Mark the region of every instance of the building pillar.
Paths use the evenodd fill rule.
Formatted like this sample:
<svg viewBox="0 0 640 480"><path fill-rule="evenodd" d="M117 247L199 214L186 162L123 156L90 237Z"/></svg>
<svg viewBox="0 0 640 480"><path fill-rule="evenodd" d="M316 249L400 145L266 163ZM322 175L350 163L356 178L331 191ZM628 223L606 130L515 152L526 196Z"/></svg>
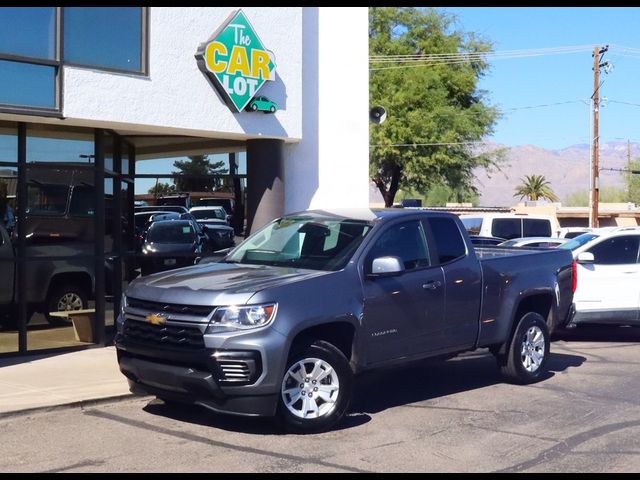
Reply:
<svg viewBox="0 0 640 480"><path fill-rule="evenodd" d="M275 139L255 139L246 141L247 167L247 232L252 233L274 219L284 214L284 141Z"/></svg>

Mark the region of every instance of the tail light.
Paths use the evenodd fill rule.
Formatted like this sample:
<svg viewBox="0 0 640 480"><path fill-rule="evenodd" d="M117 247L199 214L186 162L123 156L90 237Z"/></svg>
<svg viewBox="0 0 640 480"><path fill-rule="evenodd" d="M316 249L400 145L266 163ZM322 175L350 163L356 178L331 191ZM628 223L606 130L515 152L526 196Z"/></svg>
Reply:
<svg viewBox="0 0 640 480"><path fill-rule="evenodd" d="M577 263L575 259L572 264L572 292L575 293L577 288Z"/></svg>

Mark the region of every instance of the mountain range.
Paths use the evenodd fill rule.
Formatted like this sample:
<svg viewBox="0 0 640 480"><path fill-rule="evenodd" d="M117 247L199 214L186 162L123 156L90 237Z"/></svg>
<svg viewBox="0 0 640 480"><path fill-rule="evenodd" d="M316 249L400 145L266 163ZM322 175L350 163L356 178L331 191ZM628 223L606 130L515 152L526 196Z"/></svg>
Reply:
<svg viewBox="0 0 640 480"><path fill-rule="evenodd" d="M516 187L522 183L521 179L526 175L544 175L550 186L563 203L569 195L582 190L587 192L590 188L590 165L591 149L588 144L579 144L556 150L547 149L532 145L524 145L509 147L497 144L486 144L483 149L490 150L505 148L504 162L498 171L488 172L483 169L476 169L475 174L476 178L475 185L480 194L479 206L510 206L518 203L521 198L513 196ZM612 187L625 188L624 174L618 170L627 168L628 142L608 142L599 145L600 188ZM382 202L382 197L372 183L370 190L370 202L375 203ZM630 143L632 159L640 157L640 143Z"/></svg>

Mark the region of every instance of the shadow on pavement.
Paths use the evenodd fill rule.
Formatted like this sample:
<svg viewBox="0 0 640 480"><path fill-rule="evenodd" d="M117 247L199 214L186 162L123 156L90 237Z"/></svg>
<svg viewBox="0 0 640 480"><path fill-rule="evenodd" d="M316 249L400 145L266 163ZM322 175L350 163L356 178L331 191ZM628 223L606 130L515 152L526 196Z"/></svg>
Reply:
<svg viewBox="0 0 640 480"><path fill-rule="evenodd" d="M640 327L622 326L598 325L588 325L584 324L572 329L555 332L552 337L552 341L558 340L571 341L608 342L640 342Z"/></svg>
<svg viewBox="0 0 640 480"><path fill-rule="evenodd" d="M369 373L361 376L358 380L355 397L351 407L352 412L375 413L394 407L433 399L461 392L477 389L504 382L497 367L495 358L485 350L478 350L447 361L428 360L390 370ZM551 378L555 373L579 366L585 361L585 357L551 352L547 367L549 371L542 376L541 381Z"/></svg>
<svg viewBox="0 0 640 480"><path fill-rule="evenodd" d="M447 360L425 360L406 365L363 374L356 378L355 394L350 410L343 420L334 430L341 430L357 427L371 421L371 415L395 407L485 387L503 382L494 357L484 349ZM167 404L159 400L153 400L143 408L148 413L186 422L230 431L253 434L269 435L286 433L272 419L243 417L218 414L198 406ZM585 361L585 357L565 354L551 353L548 364L549 371L542 377L541 382L552 377L555 373L564 371L571 367L578 367Z"/></svg>

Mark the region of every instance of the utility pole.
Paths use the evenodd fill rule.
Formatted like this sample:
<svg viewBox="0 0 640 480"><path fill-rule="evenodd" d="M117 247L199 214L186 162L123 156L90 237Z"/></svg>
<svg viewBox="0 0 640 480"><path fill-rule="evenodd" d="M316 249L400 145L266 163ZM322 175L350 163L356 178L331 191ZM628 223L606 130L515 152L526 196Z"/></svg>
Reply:
<svg viewBox="0 0 640 480"><path fill-rule="evenodd" d="M598 219L599 181L598 151L599 153L598 143L599 127L598 123L599 119L599 74L600 52L599 46L595 46L593 54L594 62L593 70L594 74L593 111L593 143L591 185L591 202L589 226L596 229L599 225Z"/></svg>

